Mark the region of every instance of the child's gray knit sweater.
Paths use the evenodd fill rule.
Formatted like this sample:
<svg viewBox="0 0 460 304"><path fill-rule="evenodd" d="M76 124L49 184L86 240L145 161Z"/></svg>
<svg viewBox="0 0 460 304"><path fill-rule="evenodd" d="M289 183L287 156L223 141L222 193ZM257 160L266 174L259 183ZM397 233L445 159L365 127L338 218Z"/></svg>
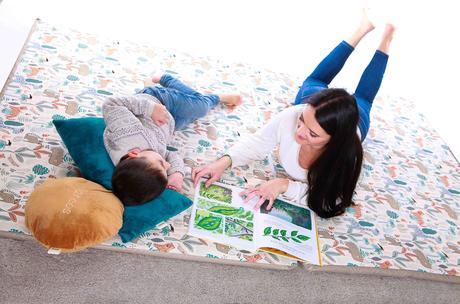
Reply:
<svg viewBox="0 0 460 304"><path fill-rule="evenodd" d="M169 123L165 124L160 127L155 124L151 117L156 104L161 104L159 100L152 96L147 94L136 94L136 95L125 97L111 97L106 100L102 107L103 116L106 124L106 128L103 135L104 143L106 149L114 165L117 165L121 157L125 155L132 149L137 148L141 150L151 149L159 154L172 165L167 172L168 176L175 172L181 172L184 176L184 165L182 157L176 152L167 151L167 146L170 142L173 136L175 122L170 113Z"/></svg>

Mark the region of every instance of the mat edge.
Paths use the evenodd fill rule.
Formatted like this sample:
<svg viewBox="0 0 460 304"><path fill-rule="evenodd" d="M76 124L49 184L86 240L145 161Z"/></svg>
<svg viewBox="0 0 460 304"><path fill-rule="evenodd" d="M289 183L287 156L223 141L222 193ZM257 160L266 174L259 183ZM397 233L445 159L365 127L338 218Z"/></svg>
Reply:
<svg viewBox="0 0 460 304"><path fill-rule="evenodd" d="M15 72L23 55L32 35L36 29L37 25L40 21L40 19L36 18L33 23L26 38L22 47L12 68L3 86L0 91L0 97L3 97L5 93L6 89L10 83Z"/></svg>
<svg viewBox="0 0 460 304"><path fill-rule="evenodd" d="M169 253L153 252L137 249L124 249L103 245L98 245L89 248L91 249L112 251L129 254L137 254L148 255L161 258L175 259L187 261L202 262L217 264L255 268L273 270L291 270L298 267L309 272L314 272L335 273L353 275L367 275L388 277L407 278L447 283L460 284L460 277L440 274L421 272L410 270L384 269L361 266L353 267L338 265L327 265L321 266L299 263L298 266L279 266L271 264L260 264L220 259L215 259L203 257L194 257L187 255L182 255ZM0 237L5 238L27 241L32 241L35 239L31 235L0 231Z"/></svg>

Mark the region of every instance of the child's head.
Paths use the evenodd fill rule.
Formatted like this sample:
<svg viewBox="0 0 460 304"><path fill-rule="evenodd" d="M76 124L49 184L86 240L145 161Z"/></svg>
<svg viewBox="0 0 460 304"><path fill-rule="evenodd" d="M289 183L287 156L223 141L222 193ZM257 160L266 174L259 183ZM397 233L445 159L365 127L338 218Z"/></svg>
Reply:
<svg viewBox="0 0 460 304"><path fill-rule="evenodd" d="M170 166L163 158L160 154L151 150L144 150L134 149L120 159L120 161L115 168L112 178L112 191L126 206L140 205L153 199L159 195L165 190L167 183L167 171Z"/></svg>

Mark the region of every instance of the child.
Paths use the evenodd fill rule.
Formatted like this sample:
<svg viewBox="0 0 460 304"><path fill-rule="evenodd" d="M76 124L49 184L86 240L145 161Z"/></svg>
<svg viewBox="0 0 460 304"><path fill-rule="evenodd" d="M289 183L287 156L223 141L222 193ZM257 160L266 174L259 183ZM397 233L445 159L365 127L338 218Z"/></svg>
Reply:
<svg viewBox="0 0 460 304"><path fill-rule="evenodd" d="M163 192L166 187L181 192L184 173L184 162L177 152L168 151L167 146L172 139L174 130L181 129L191 122L206 115L210 109L214 107L221 102L231 109L243 103L240 95L229 94L215 95L203 95L191 89L178 80L166 74L161 77L153 77L152 82L162 85L145 88L136 95L127 97L111 97L103 104L102 111L106 126L103 136L105 146L112 161L116 165L112 178L113 193L126 205L139 205L153 199Z"/></svg>

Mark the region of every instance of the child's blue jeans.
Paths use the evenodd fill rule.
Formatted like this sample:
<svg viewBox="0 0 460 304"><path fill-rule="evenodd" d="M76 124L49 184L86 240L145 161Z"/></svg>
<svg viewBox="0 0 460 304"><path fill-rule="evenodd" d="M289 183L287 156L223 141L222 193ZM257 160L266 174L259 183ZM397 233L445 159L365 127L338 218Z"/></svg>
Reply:
<svg viewBox="0 0 460 304"><path fill-rule="evenodd" d="M354 94L359 111L359 121L358 125L361 135L361 141L364 140L368 132L370 124L370 113L373 101L379 89L382 82L388 59L388 55L377 49L371 61L363 73ZM325 57L312 73L303 83L296 97L294 104L299 104L307 102L309 97L313 94L328 87L333 78L340 72L347 59L354 49L351 45L343 40L339 45L334 48L329 55Z"/></svg>
<svg viewBox="0 0 460 304"><path fill-rule="evenodd" d="M213 94L203 95L190 88L180 81L165 73L160 80L161 87L157 86L146 87L139 92L149 94L157 98L167 109L171 114L175 120L175 129L178 130L182 129L188 124L206 115L210 109L216 106L220 101L218 96Z"/></svg>

